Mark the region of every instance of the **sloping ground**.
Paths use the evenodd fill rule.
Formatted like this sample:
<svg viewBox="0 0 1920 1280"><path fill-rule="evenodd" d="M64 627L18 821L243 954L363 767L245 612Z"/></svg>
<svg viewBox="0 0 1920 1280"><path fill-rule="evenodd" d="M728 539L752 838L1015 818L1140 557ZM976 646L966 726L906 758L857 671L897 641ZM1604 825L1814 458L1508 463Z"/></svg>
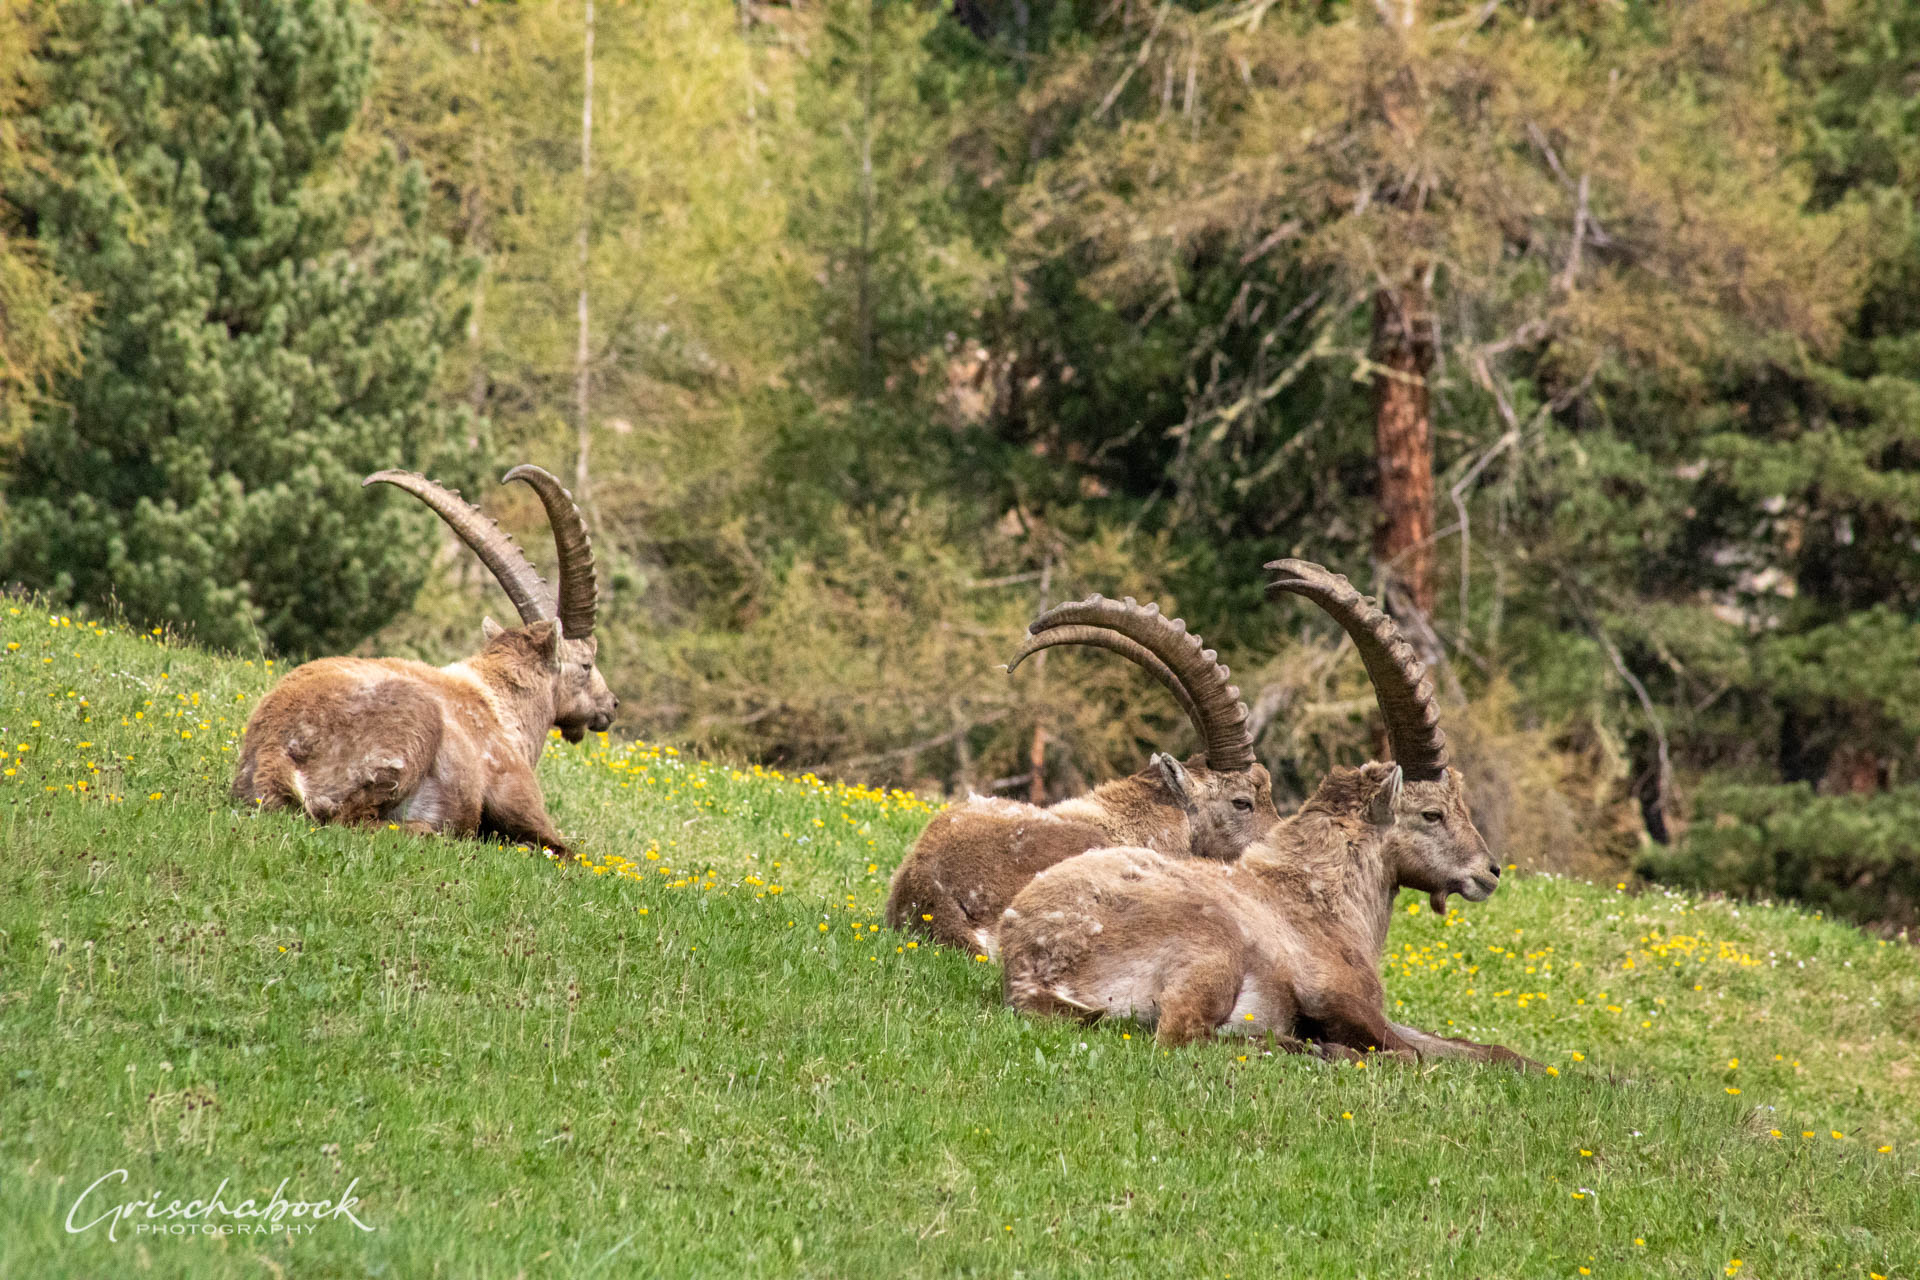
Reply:
<svg viewBox="0 0 1920 1280"><path fill-rule="evenodd" d="M1085 1275L1920 1276L1920 955L1803 913L1533 876L1437 921L1409 897L1396 917L1386 972L1399 1020L1501 1041L1554 1066L1549 1078L1458 1065L1334 1067L1233 1042L1167 1054L1130 1029L1032 1022L1001 1009L993 965L909 944L879 926L886 878L929 812L918 799L682 759L668 748L554 743L542 777L562 830L582 837L589 864L570 868L502 846L345 831L238 812L224 798L238 727L273 672L15 604L0 615L0 1276L180 1275ZM224 1200L333 1197L352 1182L365 1232L335 1216L300 1234L155 1235L138 1216L69 1234L122 1199L207 1197L225 1179Z"/></svg>

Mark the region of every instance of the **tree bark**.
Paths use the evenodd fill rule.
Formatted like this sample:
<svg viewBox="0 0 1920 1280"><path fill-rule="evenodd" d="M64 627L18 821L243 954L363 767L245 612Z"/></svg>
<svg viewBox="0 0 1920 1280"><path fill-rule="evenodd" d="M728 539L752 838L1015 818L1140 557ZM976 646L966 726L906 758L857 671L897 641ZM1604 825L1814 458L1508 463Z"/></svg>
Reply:
<svg viewBox="0 0 1920 1280"><path fill-rule="evenodd" d="M590 478L590 382L589 311L592 143L595 17L593 0L586 0L584 8L584 78L581 120L581 202L577 252L580 276L577 303L577 335L575 369L575 389L577 406L577 447L574 486L575 497L582 506L591 509Z"/></svg>
<svg viewBox="0 0 1920 1280"><path fill-rule="evenodd" d="M1036 717L1029 749L1030 776L1029 781L1029 801L1036 805L1044 804L1046 799L1045 754L1047 732L1042 720ZM1039 585L1038 613L1044 613L1050 606L1050 585L1052 558L1050 552L1043 563ZM1036 695L1041 691L1040 676L1047 653L1043 650L1034 656Z"/></svg>
<svg viewBox="0 0 1920 1280"><path fill-rule="evenodd" d="M1431 318L1424 288L1416 281L1398 288L1378 291L1374 301L1373 336L1375 371L1373 379L1380 514L1375 537L1375 554L1386 575L1401 584L1418 609L1430 616L1434 607L1433 540L1435 503L1429 383L1434 354Z"/></svg>
<svg viewBox="0 0 1920 1280"><path fill-rule="evenodd" d="M860 391L863 396L874 394L874 328L871 291L873 225L876 199L873 156L875 128L874 105L876 74L874 40L875 2L867 0L861 70L860 181L856 291L856 318Z"/></svg>

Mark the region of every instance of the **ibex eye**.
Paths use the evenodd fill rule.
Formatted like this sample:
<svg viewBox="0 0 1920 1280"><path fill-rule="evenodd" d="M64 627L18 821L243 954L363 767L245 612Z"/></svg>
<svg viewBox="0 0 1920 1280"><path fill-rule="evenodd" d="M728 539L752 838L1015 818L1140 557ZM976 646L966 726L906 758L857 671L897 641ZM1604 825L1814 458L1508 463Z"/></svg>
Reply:
<svg viewBox="0 0 1920 1280"><path fill-rule="evenodd" d="M1444 815L1440 810L1424 810L1421 816L1426 822L1438 824L1443 820Z"/></svg>
<svg viewBox="0 0 1920 1280"><path fill-rule="evenodd" d="M1232 802L1233 807L1239 811L1250 811L1253 807L1252 802L1244 798L1235 798Z"/></svg>

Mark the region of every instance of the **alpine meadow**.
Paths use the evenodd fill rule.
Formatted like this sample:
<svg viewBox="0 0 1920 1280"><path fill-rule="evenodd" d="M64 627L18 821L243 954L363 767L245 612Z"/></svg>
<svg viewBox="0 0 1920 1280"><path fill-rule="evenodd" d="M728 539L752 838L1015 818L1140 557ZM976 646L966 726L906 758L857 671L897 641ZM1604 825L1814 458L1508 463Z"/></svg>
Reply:
<svg viewBox="0 0 1920 1280"><path fill-rule="evenodd" d="M1920 1280L1920 7L1889 0L8 0L0 31L0 1277L1404 1276Z"/></svg>

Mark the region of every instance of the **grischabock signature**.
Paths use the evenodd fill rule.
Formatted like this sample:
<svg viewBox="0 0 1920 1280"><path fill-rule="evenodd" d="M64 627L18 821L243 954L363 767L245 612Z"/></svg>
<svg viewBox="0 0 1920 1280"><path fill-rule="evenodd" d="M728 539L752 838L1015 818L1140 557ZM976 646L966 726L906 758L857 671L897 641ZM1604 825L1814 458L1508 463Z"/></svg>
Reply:
<svg viewBox="0 0 1920 1280"><path fill-rule="evenodd" d="M320 1222L343 1220L364 1232L376 1230L353 1212L361 1201L353 1193L360 1179L354 1178L338 1197L313 1201L289 1200L284 1194L290 1178L283 1180L267 1200L248 1198L231 1202L226 1198L230 1179L222 1179L211 1195L189 1199L166 1199L156 1188L143 1198L116 1200L105 1185L116 1179L123 1188L130 1178L127 1169L116 1169L98 1178L78 1196L66 1214L65 1230L76 1235L106 1223L108 1239L116 1241L123 1225L133 1234L214 1235L283 1233L290 1236L311 1233Z"/></svg>

